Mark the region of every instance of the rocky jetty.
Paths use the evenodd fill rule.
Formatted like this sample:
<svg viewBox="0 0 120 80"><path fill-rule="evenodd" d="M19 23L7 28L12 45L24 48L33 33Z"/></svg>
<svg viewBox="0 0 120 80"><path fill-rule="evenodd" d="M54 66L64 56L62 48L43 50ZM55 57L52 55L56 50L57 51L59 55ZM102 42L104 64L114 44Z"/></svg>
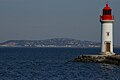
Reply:
<svg viewBox="0 0 120 80"><path fill-rule="evenodd" d="M74 59L75 62L90 62L101 63L112 64L116 65L120 65L120 55L81 55Z"/></svg>

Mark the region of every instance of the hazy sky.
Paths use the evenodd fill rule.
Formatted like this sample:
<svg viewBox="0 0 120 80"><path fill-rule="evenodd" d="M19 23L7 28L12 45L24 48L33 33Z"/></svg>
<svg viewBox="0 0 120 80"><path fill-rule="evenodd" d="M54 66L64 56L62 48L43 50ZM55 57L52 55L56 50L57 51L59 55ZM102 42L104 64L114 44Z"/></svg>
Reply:
<svg viewBox="0 0 120 80"><path fill-rule="evenodd" d="M24 39L37 40L55 38L72 38L82 40L99 41L100 43L100 36L101 28L99 20L99 16L102 12L102 10L105 5L106 0L0 0L0 41L12 40L15 39L19 40ZM114 32L114 41L117 45L118 42L120 44L120 19L120 0L110 0L110 6L112 7L114 15L115 15Z"/></svg>

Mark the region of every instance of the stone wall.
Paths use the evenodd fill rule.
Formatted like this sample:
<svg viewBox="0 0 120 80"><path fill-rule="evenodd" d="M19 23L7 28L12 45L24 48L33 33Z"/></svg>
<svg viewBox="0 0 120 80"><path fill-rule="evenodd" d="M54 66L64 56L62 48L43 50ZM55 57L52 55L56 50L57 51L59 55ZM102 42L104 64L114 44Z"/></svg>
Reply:
<svg viewBox="0 0 120 80"><path fill-rule="evenodd" d="M120 55L113 55L109 56L105 55L81 55L74 59L75 62L89 62L102 63L111 64L120 65Z"/></svg>

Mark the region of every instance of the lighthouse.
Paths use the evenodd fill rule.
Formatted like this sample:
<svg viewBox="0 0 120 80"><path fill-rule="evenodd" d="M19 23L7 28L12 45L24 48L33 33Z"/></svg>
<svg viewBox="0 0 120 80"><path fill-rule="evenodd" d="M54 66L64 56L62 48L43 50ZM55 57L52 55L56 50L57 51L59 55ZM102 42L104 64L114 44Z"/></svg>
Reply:
<svg viewBox="0 0 120 80"><path fill-rule="evenodd" d="M108 0L107 1L106 5L103 9L103 13L104 14L100 15L101 29L101 53L98 55L81 55L74 59L74 61L79 62L91 62L104 63L109 64L120 65L120 55L113 52L113 30L114 16L112 14L112 10L108 4Z"/></svg>
<svg viewBox="0 0 120 80"><path fill-rule="evenodd" d="M114 16L112 14L112 9L110 7L108 3L106 3L106 5L103 9L103 13L100 17L101 27L101 54L104 55L115 55L115 53L113 51L113 30Z"/></svg>

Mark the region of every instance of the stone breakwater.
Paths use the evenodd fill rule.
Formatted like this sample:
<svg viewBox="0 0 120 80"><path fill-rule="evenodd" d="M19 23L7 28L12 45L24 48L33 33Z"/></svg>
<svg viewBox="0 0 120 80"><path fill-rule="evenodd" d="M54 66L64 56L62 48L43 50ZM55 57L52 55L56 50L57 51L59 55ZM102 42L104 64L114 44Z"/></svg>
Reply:
<svg viewBox="0 0 120 80"><path fill-rule="evenodd" d="M75 62L90 62L101 63L112 64L116 65L120 65L120 55L81 55L74 59Z"/></svg>

